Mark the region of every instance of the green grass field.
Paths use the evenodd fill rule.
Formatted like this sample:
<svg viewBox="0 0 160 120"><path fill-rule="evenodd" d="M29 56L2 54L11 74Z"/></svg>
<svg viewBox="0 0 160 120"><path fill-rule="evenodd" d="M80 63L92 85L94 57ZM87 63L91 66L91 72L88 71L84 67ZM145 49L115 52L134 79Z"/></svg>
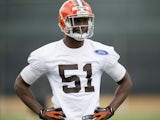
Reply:
<svg viewBox="0 0 160 120"><path fill-rule="evenodd" d="M115 115L109 120L160 120L160 96L139 96L135 95L137 96L132 96L127 100L125 102L115 113ZM0 120L39 120L38 117L38 116L33 115L28 109L17 97L13 96L8 96L10 97L0 97ZM112 97L108 97L108 95L107 95L103 97L101 97L101 104L102 106L106 105L106 100L109 101L113 98ZM51 106L50 103L49 106ZM50 102L45 102L48 103ZM107 98L105 97L107 96ZM48 100L50 100L49 98Z"/></svg>
<svg viewBox="0 0 160 120"><path fill-rule="evenodd" d="M115 116L110 120L160 120L160 115L156 114L158 115L150 115L148 114L146 115L142 113L141 115L132 115L132 114L120 116L120 115Z"/></svg>
<svg viewBox="0 0 160 120"><path fill-rule="evenodd" d="M110 120L160 120L160 115L158 114L153 114L155 115L149 114L144 114L143 111L141 115L137 115L133 114L132 116L132 114L126 115L122 114L124 115L119 115L119 114L112 117ZM28 120L26 119L25 119L23 115L18 115L20 116L14 115L4 115L0 117L0 120ZM35 120L38 120L38 116L37 119Z"/></svg>

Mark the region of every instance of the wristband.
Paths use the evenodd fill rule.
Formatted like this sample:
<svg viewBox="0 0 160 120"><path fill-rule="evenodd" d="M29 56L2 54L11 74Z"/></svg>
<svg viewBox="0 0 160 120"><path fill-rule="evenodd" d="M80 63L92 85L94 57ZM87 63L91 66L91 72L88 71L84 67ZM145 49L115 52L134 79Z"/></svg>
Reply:
<svg viewBox="0 0 160 120"><path fill-rule="evenodd" d="M43 108L44 109L40 109L39 114L39 118L42 119L43 119L43 113L45 109Z"/></svg>
<svg viewBox="0 0 160 120"><path fill-rule="evenodd" d="M110 106L106 107L111 111L112 115L114 114L114 111L112 107Z"/></svg>

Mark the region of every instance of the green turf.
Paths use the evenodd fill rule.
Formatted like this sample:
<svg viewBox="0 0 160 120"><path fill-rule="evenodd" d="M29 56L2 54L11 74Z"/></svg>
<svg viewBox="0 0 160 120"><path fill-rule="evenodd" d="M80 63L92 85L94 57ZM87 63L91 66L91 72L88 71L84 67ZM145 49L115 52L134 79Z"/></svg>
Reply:
<svg viewBox="0 0 160 120"><path fill-rule="evenodd" d="M118 114L117 116L117 114L113 116L110 120L160 120L160 115L158 114L152 115L154 114L149 115L151 114L144 114L138 115L140 114L136 115L135 116L135 112L134 115L128 114L130 115L123 115L125 114L122 115ZM24 117L24 115L1 115L0 118L0 120L26 120ZM39 120L38 118L37 120Z"/></svg>
<svg viewBox="0 0 160 120"><path fill-rule="evenodd" d="M140 114L142 115L138 114L136 116L135 112L132 116L132 114L126 115L122 114L124 115L119 115L121 114L113 116L110 120L160 120L160 115L158 114L152 115L154 114Z"/></svg>
<svg viewBox="0 0 160 120"><path fill-rule="evenodd" d="M26 119L22 116L20 116L8 115L9 116L5 115L7 116L3 115L1 117L0 115L0 120L24 120Z"/></svg>

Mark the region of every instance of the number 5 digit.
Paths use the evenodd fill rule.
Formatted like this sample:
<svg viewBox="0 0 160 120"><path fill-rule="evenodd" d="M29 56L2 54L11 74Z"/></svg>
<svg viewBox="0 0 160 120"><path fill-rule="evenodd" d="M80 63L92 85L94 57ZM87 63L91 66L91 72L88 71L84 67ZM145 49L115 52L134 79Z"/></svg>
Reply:
<svg viewBox="0 0 160 120"><path fill-rule="evenodd" d="M75 81L75 87L70 87L69 89L68 85L64 85L63 87L63 91L66 93L76 93L80 91L81 89L80 80L78 76L74 75L73 75L69 77L65 77L64 72L64 70L77 70L78 69L78 65L76 64L72 64L74 65L59 65L59 72L62 79L62 82L70 82Z"/></svg>

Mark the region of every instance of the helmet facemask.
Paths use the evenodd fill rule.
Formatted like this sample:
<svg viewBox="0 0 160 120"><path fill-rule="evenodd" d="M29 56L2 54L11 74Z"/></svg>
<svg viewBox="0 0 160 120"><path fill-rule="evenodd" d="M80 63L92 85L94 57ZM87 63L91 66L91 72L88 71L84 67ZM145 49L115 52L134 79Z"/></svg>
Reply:
<svg viewBox="0 0 160 120"><path fill-rule="evenodd" d="M70 15L72 16L68 16L64 22L66 26L64 30L63 31L65 34L73 38L78 41L83 41L84 39L92 37L94 30L94 15L80 15L76 16L74 15ZM88 21L84 24L80 24L80 25L75 23L76 19L87 19L84 21Z"/></svg>

